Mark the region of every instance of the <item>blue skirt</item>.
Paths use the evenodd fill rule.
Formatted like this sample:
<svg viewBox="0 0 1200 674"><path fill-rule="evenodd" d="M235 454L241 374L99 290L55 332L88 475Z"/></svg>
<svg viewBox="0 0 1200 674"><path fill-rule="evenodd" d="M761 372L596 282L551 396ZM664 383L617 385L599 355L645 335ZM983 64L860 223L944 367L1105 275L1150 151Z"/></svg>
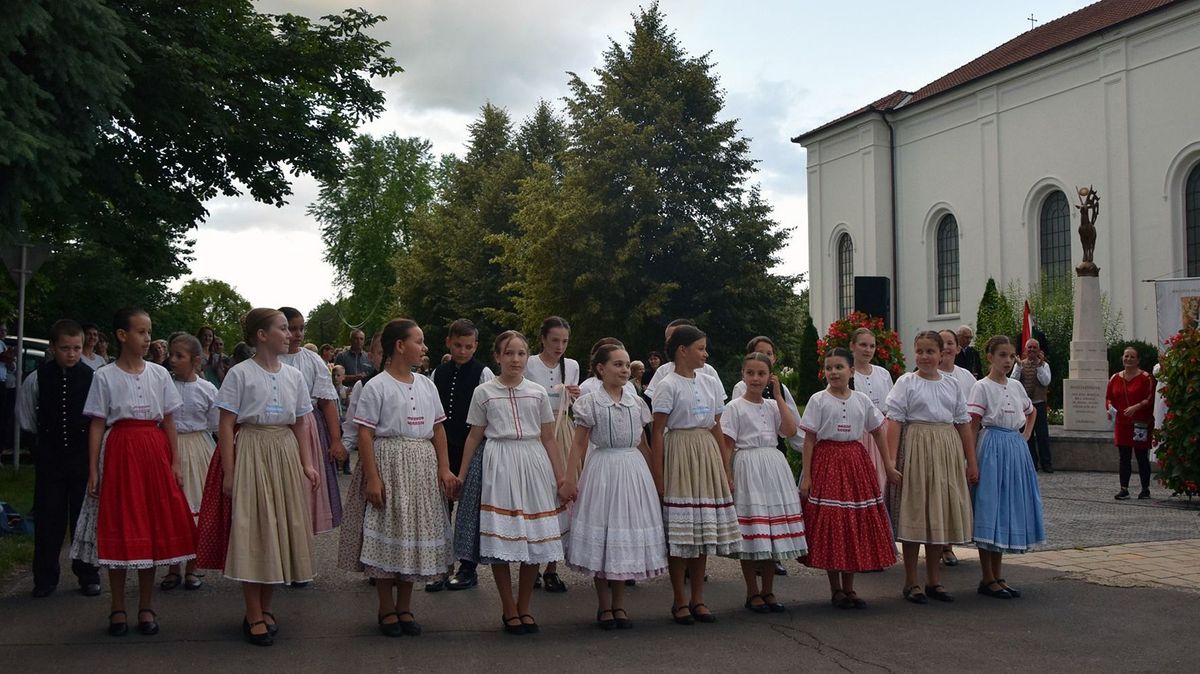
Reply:
<svg viewBox="0 0 1200 674"><path fill-rule="evenodd" d="M1026 443L1019 432L1007 428L985 427L978 447L979 481L974 493L974 522L973 539L978 549L996 552L1025 553L1030 547L1046 543L1040 491L1034 466Z"/></svg>

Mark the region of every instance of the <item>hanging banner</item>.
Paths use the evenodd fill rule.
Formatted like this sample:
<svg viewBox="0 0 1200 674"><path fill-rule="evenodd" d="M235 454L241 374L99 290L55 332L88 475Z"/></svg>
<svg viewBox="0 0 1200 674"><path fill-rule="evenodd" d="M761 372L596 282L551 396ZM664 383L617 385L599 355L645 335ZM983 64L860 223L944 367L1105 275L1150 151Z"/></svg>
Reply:
<svg viewBox="0 0 1200 674"><path fill-rule="evenodd" d="M1188 328L1200 328L1200 276L1191 278L1156 280L1155 285L1159 342L1161 344L1182 330Z"/></svg>

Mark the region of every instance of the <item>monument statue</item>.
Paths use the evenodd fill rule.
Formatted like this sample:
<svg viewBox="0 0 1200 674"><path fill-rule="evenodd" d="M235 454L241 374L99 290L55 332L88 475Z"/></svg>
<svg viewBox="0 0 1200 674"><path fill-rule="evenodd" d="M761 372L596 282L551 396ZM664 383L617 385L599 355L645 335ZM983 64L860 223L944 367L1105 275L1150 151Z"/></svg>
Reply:
<svg viewBox="0 0 1200 674"><path fill-rule="evenodd" d="M1098 276L1099 270L1093 260L1097 231L1095 225L1099 210L1099 197L1093 186L1076 189L1080 200L1076 207L1080 212L1080 223L1078 231L1083 248L1083 259L1081 264L1076 267L1077 276Z"/></svg>

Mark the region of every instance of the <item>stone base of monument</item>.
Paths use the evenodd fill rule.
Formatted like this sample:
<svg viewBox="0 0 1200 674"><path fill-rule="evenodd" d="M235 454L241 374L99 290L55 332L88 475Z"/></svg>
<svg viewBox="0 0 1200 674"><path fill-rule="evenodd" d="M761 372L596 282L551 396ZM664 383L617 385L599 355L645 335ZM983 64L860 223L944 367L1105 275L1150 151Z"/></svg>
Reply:
<svg viewBox="0 0 1200 674"><path fill-rule="evenodd" d="M1118 472L1118 454L1114 444L1111 431L1077 431L1067 430L1062 426L1052 424L1049 428L1051 450L1055 471Z"/></svg>
<svg viewBox="0 0 1200 674"><path fill-rule="evenodd" d="M1105 399L1107 381L1091 379L1069 379L1063 382L1064 428L1068 430L1085 431L1108 431L1111 427L1107 414Z"/></svg>

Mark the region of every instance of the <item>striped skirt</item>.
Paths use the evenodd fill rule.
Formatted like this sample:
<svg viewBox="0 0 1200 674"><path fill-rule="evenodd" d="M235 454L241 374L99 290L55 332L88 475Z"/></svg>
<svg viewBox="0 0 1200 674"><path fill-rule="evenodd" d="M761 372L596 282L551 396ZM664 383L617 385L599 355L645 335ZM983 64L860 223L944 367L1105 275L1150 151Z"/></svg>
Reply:
<svg viewBox="0 0 1200 674"><path fill-rule="evenodd" d="M668 553L671 557L692 558L712 554L730 556L741 551L742 536L738 526L738 516L715 438L708 429L673 429L665 437L663 513L667 531Z"/></svg>
<svg viewBox="0 0 1200 674"><path fill-rule="evenodd" d="M569 528L566 508L559 502L554 474L545 448L539 440L519 440L489 439L482 465L479 516L480 562L491 564L517 562L529 564L541 564L564 559L563 537Z"/></svg>
<svg viewBox="0 0 1200 674"><path fill-rule="evenodd" d="M807 549L802 508L791 470L785 455L774 447L736 450L733 461L735 490L734 498L739 527L742 539L741 550L733 556L743 560L779 560L794 559L804 555Z"/></svg>

